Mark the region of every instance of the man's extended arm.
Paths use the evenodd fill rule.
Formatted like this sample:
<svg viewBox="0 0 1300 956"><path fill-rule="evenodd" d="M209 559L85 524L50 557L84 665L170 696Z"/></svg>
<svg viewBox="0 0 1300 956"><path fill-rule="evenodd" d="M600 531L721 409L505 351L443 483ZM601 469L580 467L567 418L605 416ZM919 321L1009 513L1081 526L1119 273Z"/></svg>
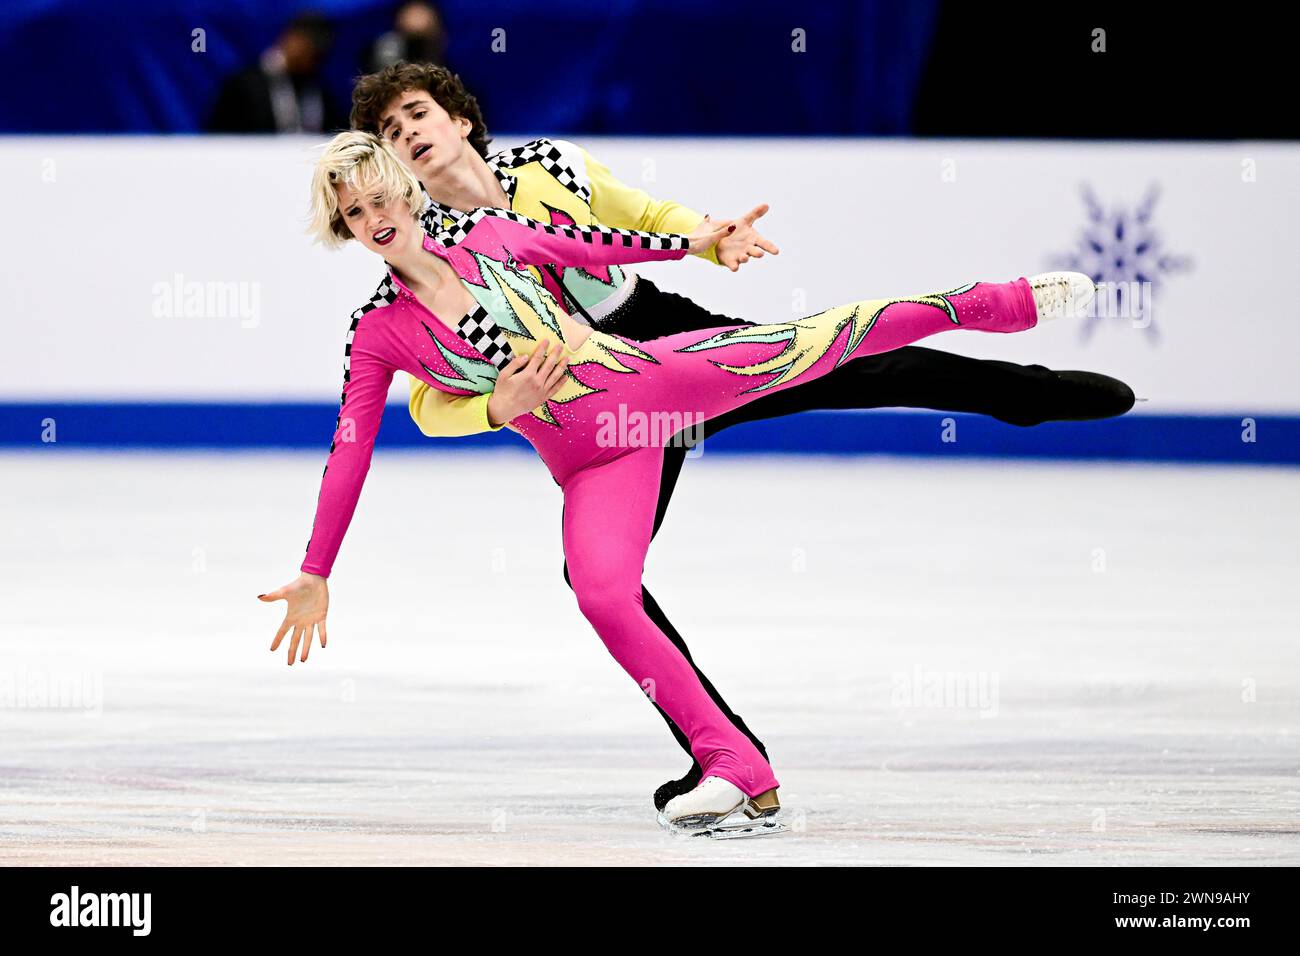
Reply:
<svg viewBox="0 0 1300 956"><path fill-rule="evenodd" d="M609 169L578 146L584 160L591 189L590 209L598 221L606 225L655 232L689 233L705 218L690 208L670 200L657 200L644 191L630 187L613 176ZM734 272L751 258L762 258L766 253L777 254L779 249L754 228L754 222L767 212L767 206L763 203L736 221L737 230L709 250L695 253L699 257L724 266Z"/></svg>
<svg viewBox="0 0 1300 956"><path fill-rule="evenodd" d="M581 150L585 163L591 190L590 208L597 221L605 225L648 232L688 235L704 219L702 215L685 206L670 200L657 200L644 191L627 185L616 178L607 167L595 159L585 150ZM718 263L716 247L696 254L714 264Z"/></svg>

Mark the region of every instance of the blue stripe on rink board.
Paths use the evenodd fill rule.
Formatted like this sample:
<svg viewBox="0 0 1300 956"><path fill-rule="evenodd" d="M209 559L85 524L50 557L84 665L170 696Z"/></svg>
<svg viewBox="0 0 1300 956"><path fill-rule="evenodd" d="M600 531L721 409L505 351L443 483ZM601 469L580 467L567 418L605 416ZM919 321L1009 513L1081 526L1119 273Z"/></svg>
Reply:
<svg viewBox="0 0 1300 956"><path fill-rule="evenodd" d="M886 410L865 412L824 411L735 426L706 440L706 453L889 454L958 457L1001 457L1277 464L1300 464L1300 416L1256 415L1171 415L1135 414L1104 422L1054 423L1024 429L978 416L917 411ZM311 449L326 453L338 411L337 404L311 403L233 404L211 403L27 403L0 403L0 447L11 449ZM521 438L507 431L452 439L425 439L414 426L404 405L391 405L385 415L377 447L416 447L468 450L526 446ZM1243 441L1247 418L1254 420L1254 441ZM956 441L944 441L946 419L951 419ZM54 442L42 440L53 428Z"/></svg>

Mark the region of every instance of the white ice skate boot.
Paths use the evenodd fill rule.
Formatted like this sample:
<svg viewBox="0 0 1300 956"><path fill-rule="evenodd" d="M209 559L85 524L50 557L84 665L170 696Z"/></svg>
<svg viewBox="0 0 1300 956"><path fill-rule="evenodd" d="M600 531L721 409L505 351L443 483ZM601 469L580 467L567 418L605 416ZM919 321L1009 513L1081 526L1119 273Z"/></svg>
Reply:
<svg viewBox="0 0 1300 956"><path fill-rule="evenodd" d="M784 832L786 828L776 820L780 807L775 788L752 798L723 778L710 776L705 778L696 788L669 801L658 817L660 824L675 833L716 838L730 838ZM742 808L744 816L737 823L727 824L726 820Z"/></svg>
<svg viewBox="0 0 1300 956"><path fill-rule="evenodd" d="M1047 320L1064 317L1085 317L1095 296L1096 288L1091 278L1081 273L1061 271L1038 274L1028 278L1033 294L1039 323Z"/></svg>

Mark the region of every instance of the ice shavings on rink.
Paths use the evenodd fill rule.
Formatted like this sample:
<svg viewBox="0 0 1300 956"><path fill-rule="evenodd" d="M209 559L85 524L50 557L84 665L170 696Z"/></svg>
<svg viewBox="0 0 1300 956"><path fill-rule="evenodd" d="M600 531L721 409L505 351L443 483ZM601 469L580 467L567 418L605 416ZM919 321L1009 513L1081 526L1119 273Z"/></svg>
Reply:
<svg viewBox="0 0 1300 956"><path fill-rule="evenodd" d="M647 567L647 582L706 672L770 748L792 832L772 840L686 841L658 830L649 794L689 765L643 697L603 649L561 580L560 496L540 462L524 454L380 454L331 581L330 646L291 668L267 650L282 612L254 598L294 577L308 535L321 455L2 455L0 651L0 864L607 863L1300 864L1300 587L1300 472L1289 469L708 457L688 465ZM489 545L466 533L503 505L510 516ZM433 556L446 541L467 542L455 566ZM504 578L518 603L499 603Z"/></svg>

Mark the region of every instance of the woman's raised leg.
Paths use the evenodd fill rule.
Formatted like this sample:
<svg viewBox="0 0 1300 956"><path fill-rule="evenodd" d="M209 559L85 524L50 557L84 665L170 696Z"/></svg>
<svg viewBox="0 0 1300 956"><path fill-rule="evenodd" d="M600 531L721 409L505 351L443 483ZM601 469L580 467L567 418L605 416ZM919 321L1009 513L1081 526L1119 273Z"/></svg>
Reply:
<svg viewBox="0 0 1300 956"><path fill-rule="evenodd" d="M1093 285L1085 275L1070 273L1054 273L1007 283L973 283L942 293L849 303L793 322L693 331L642 343L662 367L651 372L656 387L642 390L638 405L643 410L678 409L700 420L711 419L770 394L819 379L846 362L866 356L891 351L944 331L963 329L1003 333L1029 330L1054 307L1068 311L1090 302Z"/></svg>

